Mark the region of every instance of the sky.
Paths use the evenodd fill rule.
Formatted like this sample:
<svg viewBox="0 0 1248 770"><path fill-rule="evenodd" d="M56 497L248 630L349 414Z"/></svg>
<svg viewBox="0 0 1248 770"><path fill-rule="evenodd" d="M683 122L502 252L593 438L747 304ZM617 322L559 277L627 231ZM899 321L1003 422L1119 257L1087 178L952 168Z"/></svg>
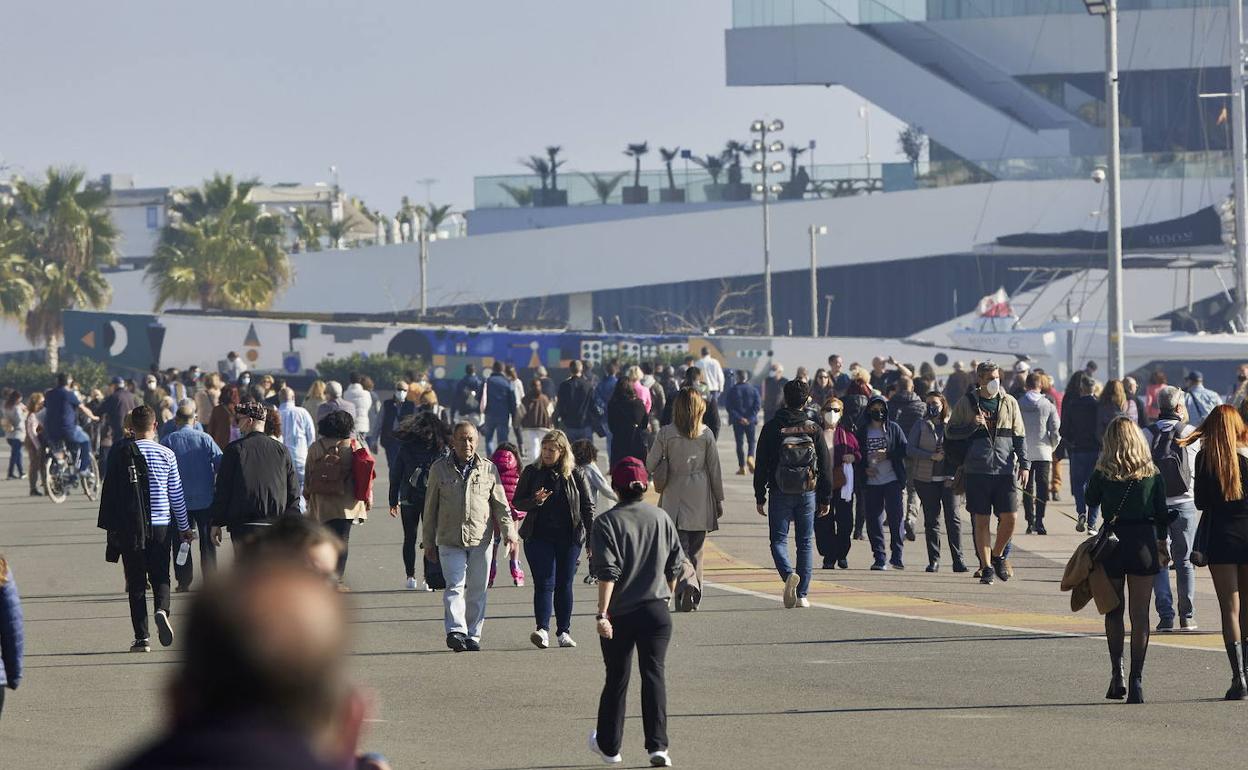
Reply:
<svg viewBox="0 0 1248 770"><path fill-rule="evenodd" d="M731 26L731 0L355 0L217 0L206 2L59 0L1 0L0 42L10 66L0 84L0 165L30 177L49 165L81 167L94 177L102 173L133 174L137 186L192 186L217 171L274 182L328 182L335 164L343 189L374 208L397 210L402 195L425 200L424 179L436 179L429 196L458 210L472 208L472 177L525 172L517 160L561 144L569 172L630 168L622 149L630 142L687 147L699 154L718 151L728 138L747 139L749 122L758 117L783 118L786 142L817 141L816 163L858 162L866 149L860 97L840 87L729 88L725 84L724 31ZM898 160L896 120L873 107L870 123L872 161ZM659 166L656 153L643 167Z"/></svg>

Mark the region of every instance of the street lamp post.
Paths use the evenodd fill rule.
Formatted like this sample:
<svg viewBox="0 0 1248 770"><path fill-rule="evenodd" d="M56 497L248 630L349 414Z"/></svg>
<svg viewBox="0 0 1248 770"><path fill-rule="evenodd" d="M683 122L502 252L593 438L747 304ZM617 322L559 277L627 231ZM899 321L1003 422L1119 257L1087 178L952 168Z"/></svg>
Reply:
<svg viewBox="0 0 1248 770"><path fill-rule="evenodd" d="M1112 379L1121 379L1124 375L1121 210L1120 175L1120 156L1117 30L1118 13L1117 0L1083 0L1090 14L1105 17L1105 44L1106 124L1108 148L1108 230L1107 234L1108 256L1108 376Z"/></svg>
<svg viewBox="0 0 1248 770"><path fill-rule="evenodd" d="M826 235L829 230L826 226L811 225L808 229L810 240L810 305L811 337L819 337L818 316L817 266L816 238L820 235Z"/></svg>
<svg viewBox="0 0 1248 770"><path fill-rule="evenodd" d="M755 120L751 125L751 132L759 136L752 143L753 150L760 153L760 160L753 163L753 170L761 175L761 183L755 185L754 190L762 195L765 304L766 326L766 333L768 337L774 336L774 327L770 255L770 224L769 201L771 193L778 194L782 188L778 185L769 185L767 178L768 172L777 173L782 172L786 166L779 160L768 165L767 158L769 152L783 152L784 144L778 140L768 143L768 135L782 130L784 126L781 120L776 119L769 122L762 120Z"/></svg>

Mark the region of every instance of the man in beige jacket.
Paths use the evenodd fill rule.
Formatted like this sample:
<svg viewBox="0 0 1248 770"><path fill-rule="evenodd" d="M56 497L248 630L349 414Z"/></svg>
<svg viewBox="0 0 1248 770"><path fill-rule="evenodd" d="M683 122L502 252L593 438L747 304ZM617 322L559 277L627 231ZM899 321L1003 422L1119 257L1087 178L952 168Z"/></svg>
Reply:
<svg viewBox="0 0 1248 770"><path fill-rule="evenodd" d="M446 583L444 594L444 620L447 646L455 652L480 650L481 631L486 609L486 594L494 533L492 524L497 524L500 535L510 545L519 541L497 468L492 463L477 454L478 432L474 423L462 420L454 428L451 453L433 463L428 472L428 490L426 494L422 545L427 559L441 564Z"/></svg>

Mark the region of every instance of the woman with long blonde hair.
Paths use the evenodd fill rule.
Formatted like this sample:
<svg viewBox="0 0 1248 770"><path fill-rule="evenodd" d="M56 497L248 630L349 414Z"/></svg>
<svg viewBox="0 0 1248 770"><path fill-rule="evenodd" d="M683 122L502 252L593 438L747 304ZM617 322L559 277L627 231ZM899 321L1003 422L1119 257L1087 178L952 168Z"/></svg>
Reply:
<svg viewBox="0 0 1248 770"><path fill-rule="evenodd" d="M676 584L675 605L677 610L683 612L697 610L702 597L703 577L703 551L707 535L718 529L718 519L722 516L724 495L721 469L713 431L703 422L708 403L695 387L685 386L677 393L672 402L673 423L661 429L647 456L647 472L656 482L656 489L660 494L659 506L671 517L676 526L681 545L693 569L685 569Z"/></svg>
<svg viewBox="0 0 1248 770"><path fill-rule="evenodd" d="M1117 537L1117 544L1102 563L1119 598L1118 607L1104 617L1111 665L1111 682L1105 698L1126 699L1128 703L1143 703L1142 674L1149 639L1150 605L1155 576L1169 561L1167 538L1169 521L1164 482L1154 464L1149 446L1137 425L1129 417L1121 416L1108 423L1102 442L1102 449L1087 484L1086 497L1088 505L1100 505L1103 515L1102 527ZM1123 682L1124 610L1129 611L1131 622L1131 669L1127 685Z"/></svg>
<svg viewBox="0 0 1248 770"><path fill-rule="evenodd" d="M522 471L512 502L513 507L526 512L519 534L524 543L525 557L529 564L534 592L534 615L536 627L529 640L541 650L550 647L549 628L552 611L556 618L556 636L559 647L576 647L570 632L573 604L573 584L581 551L591 529L594 512L594 499L584 471L576 467L568 437L561 430L551 430L541 440L539 456Z"/></svg>
<svg viewBox="0 0 1248 770"><path fill-rule="evenodd" d="M326 401L326 382L320 379L317 379L311 383L305 395L302 405L315 420L319 407Z"/></svg>
<svg viewBox="0 0 1248 770"><path fill-rule="evenodd" d="M1212 576L1221 611L1223 640L1232 672L1232 683L1225 695L1226 700L1242 700L1248 697L1248 689L1245 685L1244 667L1248 654L1248 643L1243 641L1242 631L1248 624L1248 603L1243 602L1240 591L1248 588L1248 449L1244 420L1231 405L1218 405L1198 428L1179 442L1185 446L1199 440L1202 445L1195 459L1193 482L1195 505L1203 514L1192 551L1201 552Z"/></svg>

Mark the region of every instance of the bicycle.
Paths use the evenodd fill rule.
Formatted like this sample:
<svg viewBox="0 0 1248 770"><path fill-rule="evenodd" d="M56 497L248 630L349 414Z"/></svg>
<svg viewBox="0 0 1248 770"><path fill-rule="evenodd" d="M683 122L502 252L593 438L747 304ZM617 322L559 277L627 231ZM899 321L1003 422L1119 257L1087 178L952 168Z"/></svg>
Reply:
<svg viewBox="0 0 1248 770"><path fill-rule="evenodd" d="M98 463L92 452L90 456L89 475L84 477L77 469L77 458L75 453L66 447L64 441L56 441L46 447L44 454L44 478L45 494L53 503L60 504L67 499L69 491L75 486L80 487L88 500L96 500L98 495L100 480Z"/></svg>

